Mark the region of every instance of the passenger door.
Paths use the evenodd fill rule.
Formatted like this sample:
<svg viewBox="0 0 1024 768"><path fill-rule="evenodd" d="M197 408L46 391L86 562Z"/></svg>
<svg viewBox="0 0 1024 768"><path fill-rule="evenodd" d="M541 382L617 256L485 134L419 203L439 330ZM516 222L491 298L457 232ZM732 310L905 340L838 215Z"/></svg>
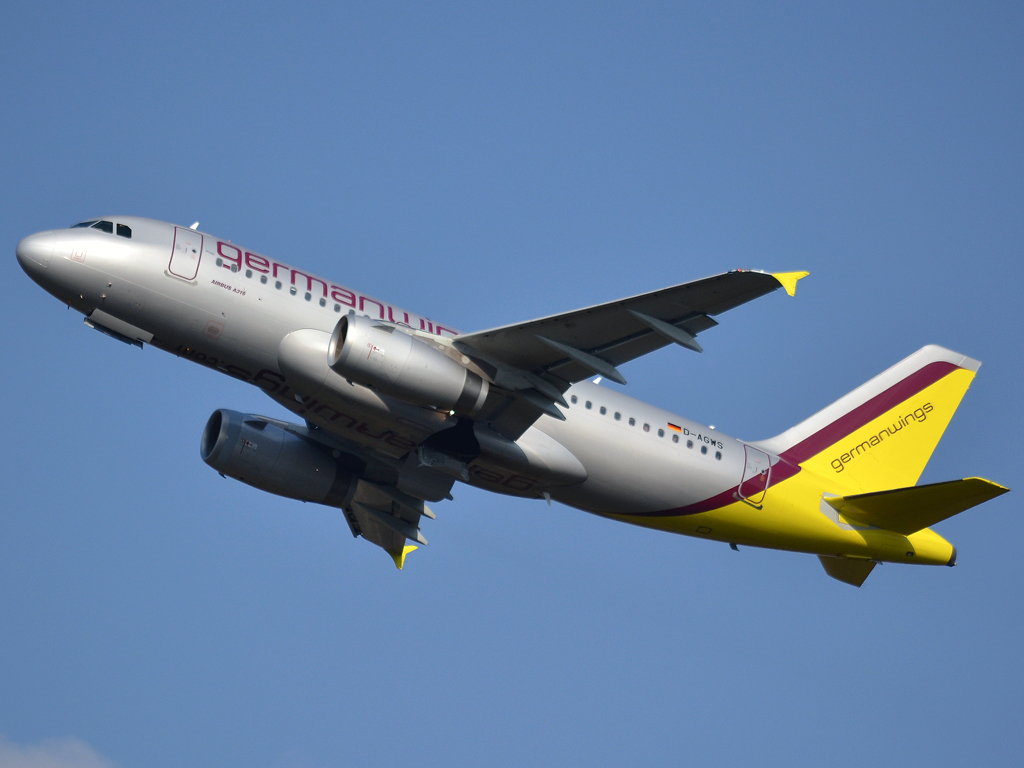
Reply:
<svg viewBox="0 0 1024 768"><path fill-rule="evenodd" d="M738 498L756 507L761 507L770 483L771 469L771 462L770 457L767 453L744 443L745 460L743 474L738 489Z"/></svg>
<svg viewBox="0 0 1024 768"><path fill-rule="evenodd" d="M175 232L170 261L168 269L170 274L186 280L194 280L197 274L202 253L203 239L202 235L190 229L175 226Z"/></svg>

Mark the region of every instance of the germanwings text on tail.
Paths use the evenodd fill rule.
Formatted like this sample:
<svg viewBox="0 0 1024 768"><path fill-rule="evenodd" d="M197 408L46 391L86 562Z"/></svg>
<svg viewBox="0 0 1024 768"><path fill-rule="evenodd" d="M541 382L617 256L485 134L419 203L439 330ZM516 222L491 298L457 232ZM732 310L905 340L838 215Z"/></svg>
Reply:
<svg viewBox="0 0 1024 768"><path fill-rule="evenodd" d="M714 541L816 554L829 576L859 587L878 562L955 565L956 549L929 527L1008 490L981 477L915 485L981 363L938 346L926 346L791 429L769 440L743 441L599 385L602 377L626 384L618 366L671 343L699 353L698 335L717 325L718 315L782 287L791 297L805 272L770 273L739 270L544 318L463 334L429 319L189 227L134 217L111 216L25 237L17 247L17 258L28 276L63 303L85 314L85 324L129 345L148 344L255 385L302 420L296 423L223 409L212 414L200 439L200 457L216 471L273 494L336 507L354 534L384 549L401 569L409 552L426 543L420 523L435 516L425 503L445 500L457 480L502 494L561 502L606 518Z"/></svg>

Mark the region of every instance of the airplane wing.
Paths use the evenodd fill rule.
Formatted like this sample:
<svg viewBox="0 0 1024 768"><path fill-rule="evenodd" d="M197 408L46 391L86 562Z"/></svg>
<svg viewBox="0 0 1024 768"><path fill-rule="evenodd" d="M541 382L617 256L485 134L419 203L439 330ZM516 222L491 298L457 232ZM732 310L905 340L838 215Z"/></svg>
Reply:
<svg viewBox="0 0 1024 768"><path fill-rule="evenodd" d="M418 547L406 543L412 541L426 546L427 541L419 529L420 516L434 518L434 514L421 500L410 497L393 487L375 484L359 479L354 497L344 509L347 521L354 536L361 536L385 550L393 559L397 568L402 570L406 555Z"/></svg>
<svg viewBox="0 0 1024 768"><path fill-rule="evenodd" d="M520 436L543 412L555 418L563 418L555 403L566 404L561 394L573 383L597 375L625 384L625 379L615 367L673 342L695 351L703 351L695 339L698 334L718 324L713 317L782 287L793 296L797 282L808 272L770 273L737 270L639 295L522 323L461 335L452 344L489 374L499 387L512 393L512 397L497 394L487 402L482 417L492 423L492 427L512 440Z"/></svg>

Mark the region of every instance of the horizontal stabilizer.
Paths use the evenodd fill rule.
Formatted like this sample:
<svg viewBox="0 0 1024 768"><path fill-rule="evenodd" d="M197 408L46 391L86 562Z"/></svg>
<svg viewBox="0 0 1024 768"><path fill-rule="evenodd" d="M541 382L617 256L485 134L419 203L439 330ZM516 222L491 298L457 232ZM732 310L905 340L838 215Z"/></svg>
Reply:
<svg viewBox="0 0 1024 768"><path fill-rule="evenodd" d="M826 572L830 577L857 587L861 586L876 565L875 561L829 556L818 556Z"/></svg>
<svg viewBox="0 0 1024 768"><path fill-rule="evenodd" d="M959 480L842 497L825 498L826 502L849 520L908 535L928 527L977 505L1008 492L1009 489L981 478L968 478Z"/></svg>

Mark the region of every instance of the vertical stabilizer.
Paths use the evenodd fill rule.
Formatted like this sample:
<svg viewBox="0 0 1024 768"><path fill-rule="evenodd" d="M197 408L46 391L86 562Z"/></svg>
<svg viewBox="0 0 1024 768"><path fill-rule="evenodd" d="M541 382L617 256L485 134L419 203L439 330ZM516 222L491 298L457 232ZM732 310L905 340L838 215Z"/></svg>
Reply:
<svg viewBox="0 0 1024 768"><path fill-rule="evenodd" d="M835 481L838 486L862 493L913 486L917 481L979 367L980 362L937 346L926 346L781 435L756 444L793 464Z"/></svg>

